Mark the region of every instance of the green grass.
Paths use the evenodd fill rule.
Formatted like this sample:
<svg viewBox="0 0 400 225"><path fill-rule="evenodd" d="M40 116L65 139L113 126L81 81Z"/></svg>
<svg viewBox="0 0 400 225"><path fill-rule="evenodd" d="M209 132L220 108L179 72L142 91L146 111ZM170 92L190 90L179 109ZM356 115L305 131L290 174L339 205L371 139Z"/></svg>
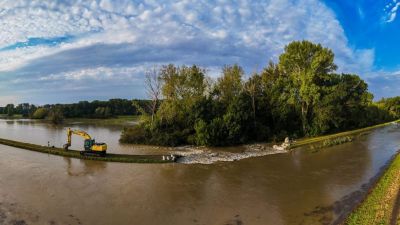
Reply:
<svg viewBox="0 0 400 225"><path fill-rule="evenodd" d="M397 214L395 209L396 201L398 205L399 203L397 199L400 192L400 156L398 153L394 158L390 165L379 180L363 202L351 213L345 222L345 224L350 225L354 225L387 224L400 224L400 221L398 217L398 211Z"/></svg>
<svg viewBox="0 0 400 225"><path fill-rule="evenodd" d="M5 139L0 139L0 144L33 151L49 154L62 156L83 159L89 160L104 161L112 162L135 163L169 163L173 162L172 160L166 161L168 160L162 160L163 155L135 155L113 154L107 153L106 157L82 156L79 151L74 150L70 150L66 151L61 148L55 148L33 144L16 141Z"/></svg>
<svg viewBox="0 0 400 225"><path fill-rule="evenodd" d="M64 123L67 124L71 124L75 123L86 124L105 125L114 125L116 126L129 125L130 122L134 122L138 121L139 116L117 116L119 117L103 119L83 118L68 118L64 120Z"/></svg>
<svg viewBox="0 0 400 225"><path fill-rule="evenodd" d="M0 119L21 119L23 118L22 114L15 114L11 116L9 116L6 114L0 114Z"/></svg>
<svg viewBox="0 0 400 225"><path fill-rule="evenodd" d="M291 149L307 145L319 143L328 140L336 139L340 137L351 136L349 137L353 136L358 135L371 130L389 125L394 122L400 122L400 120L396 120L396 121L389 122L372 126L355 130L338 133L334 134L321 136L309 138L300 139L293 143L290 147Z"/></svg>
<svg viewBox="0 0 400 225"><path fill-rule="evenodd" d="M76 123L83 124L107 125L114 126L119 126L128 125L131 123L136 122L138 121L140 116L132 115L128 116L119 116L112 118L101 119L89 118L68 118L64 119L64 123L67 124L72 124ZM0 119L23 119L22 115L18 114L14 115L10 117L5 114L0 114ZM34 119L38 121L48 122L50 123L51 121L44 119Z"/></svg>
<svg viewBox="0 0 400 225"><path fill-rule="evenodd" d="M310 144L310 149L315 150L326 148L329 147L337 145L340 145L346 143L351 142L355 140L355 137L353 136L344 136L340 137L337 137L329 139L327 139L318 143L319 144ZM317 151L313 151L315 152Z"/></svg>

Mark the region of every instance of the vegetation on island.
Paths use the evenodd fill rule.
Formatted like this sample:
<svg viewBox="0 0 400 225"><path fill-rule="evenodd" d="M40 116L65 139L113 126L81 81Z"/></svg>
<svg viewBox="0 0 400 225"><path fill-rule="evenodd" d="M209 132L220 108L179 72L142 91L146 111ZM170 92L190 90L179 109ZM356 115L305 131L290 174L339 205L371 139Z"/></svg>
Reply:
<svg viewBox="0 0 400 225"><path fill-rule="evenodd" d="M287 136L294 138L314 136L355 129L393 120L398 115L387 110L386 101L378 104L373 102L373 95L369 92L367 83L355 74L335 74L337 67L334 63L334 54L331 50L320 45L305 41L295 41L286 46L277 63L270 62L261 72L252 74L246 78L244 70L238 65L228 65L223 68L221 76L217 79L213 79L207 76L207 70L196 65L190 66L167 65L146 74L148 91L149 96L153 105L160 105L148 114L142 116L141 122L138 126L125 128L121 136L120 142L176 146L188 144L213 146L230 145L252 142L262 142L274 140L281 140Z"/></svg>

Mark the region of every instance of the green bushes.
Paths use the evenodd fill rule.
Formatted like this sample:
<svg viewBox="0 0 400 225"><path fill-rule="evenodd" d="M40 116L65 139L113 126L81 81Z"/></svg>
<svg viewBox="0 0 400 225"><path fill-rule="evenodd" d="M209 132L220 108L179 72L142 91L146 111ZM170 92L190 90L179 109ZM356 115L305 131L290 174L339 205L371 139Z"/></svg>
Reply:
<svg viewBox="0 0 400 225"><path fill-rule="evenodd" d="M349 142L351 142L355 139L353 137L347 136L343 136L345 137L340 137L335 139L325 140L322 144L323 147L326 147L338 145Z"/></svg>
<svg viewBox="0 0 400 225"><path fill-rule="evenodd" d="M44 108L39 108L33 113L32 118L35 119L42 119L46 118L48 113L48 109Z"/></svg>
<svg viewBox="0 0 400 225"><path fill-rule="evenodd" d="M37 108L35 112L33 113L32 118L33 119L47 119L54 124L59 124L63 123L64 119L64 116L61 108L59 107L54 107L49 109L45 108Z"/></svg>
<svg viewBox="0 0 400 225"><path fill-rule="evenodd" d="M128 143L143 144L149 144L147 141L148 138L146 136L146 130L141 126L135 126L133 127L125 127L122 133L120 140L120 142Z"/></svg>
<svg viewBox="0 0 400 225"><path fill-rule="evenodd" d="M95 116L93 117L100 118L110 118L112 116L111 112L111 108L109 107L97 107L95 111Z"/></svg>
<svg viewBox="0 0 400 225"><path fill-rule="evenodd" d="M224 144L227 137L227 130L225 126L224 127L224 122L222 118L217 117L217 118L212 119L208 124L202 120L197 121L195 125L195 144L200 145L215 146Z"/></svg>
<svg viewBox="0 0 400 225"><path fill-rule="evenodd" d="M338 137L330 139L323 140L321 143L311 145L310 148L311 149L313 150L320 149L337 145L339 145L350 142L354 141L354 137L352 136L340 136L342 137ZM316 152L315 150L314 152Z"/></svg>
<svg viewBox="0 0 400 225"><path fill-rule="evenodd" d="M59 124L63 123L64 119L63 113L61 108L57 107L56 107L54 108L53 108L49 111L48 116L48 120L49 120L54 124Z"/></svg>

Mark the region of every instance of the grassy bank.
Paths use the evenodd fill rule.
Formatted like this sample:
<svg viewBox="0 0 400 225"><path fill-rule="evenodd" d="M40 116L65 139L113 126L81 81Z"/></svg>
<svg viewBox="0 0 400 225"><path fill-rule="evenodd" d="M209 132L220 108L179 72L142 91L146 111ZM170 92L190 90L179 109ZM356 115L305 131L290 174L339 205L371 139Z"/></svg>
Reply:
<svg viewBox="0 0 400 225"><path fill-rule="evenodd" d="M86 118L68 118L64 120L65 125L66 124L90 124L101 125L114 126L118 126L129 125L130 123L134 123L138 120L138 116L117 116L119 117L102 119Z"/></svg>
<svg viewBox="0 0 400 225"><path fill-rule="evenodd" d="M0 144L14 147L33 151L50 154L81 159L101 161L117 162L130 163L164 163L173 162L173 160L163 160L163 155L132 155L116 154L112 154L108 153L106 157L98 157L82 156L79 151L74 150L70 150L66 151L61 148L55 148L33 144L4 139L0 139Z"/></svg>
<svg viewBox="0 0 400 225"><path fill-rule="evenodd" d="M88 124L101 125L116 126L120 126L132 124L136 123L138 120L139 116L116 116L118 117L100 119L102 118L68 118L64 119L63 123L66 124ZM23 119L25 118L21 116L23 115L18 115L8 116L4 114L0 114L0 119ZM43 122L47 122L51 123L51 121L46 119L31 119L33 120ZM26 118L24 119L28 119L30 118Z"/></svg>
<svg viewBox="0 0 400 225"><path fill-rule="evenodd" d="M20 114L15 114L11 116L10 116L6 114L0 114L0 119L21 119L24 117Z"/></svg>
<svg viewBox="0 0 400 225"><path fill-rule="evenodd" d="M399 215L400 211L400 154L397 154L387 169L366 198L349 216L345 223L347 225L392 224L400 224L400 219Z"/></svg>
<svg viewBox="0 0 400 225"><path fill-rule="evenodd" d="M350 131L342 132L334 134L321 136L310 138L306 138L297 140L291 145L291 149L307 145L322 143L323 143L330 140L338 140L338 138L345 137L350 137L350 138L363 133L371 130L389 125L394 122L400 122L400 120L396 120L396 121L389 122L372 126L359 129Z"/></svg>

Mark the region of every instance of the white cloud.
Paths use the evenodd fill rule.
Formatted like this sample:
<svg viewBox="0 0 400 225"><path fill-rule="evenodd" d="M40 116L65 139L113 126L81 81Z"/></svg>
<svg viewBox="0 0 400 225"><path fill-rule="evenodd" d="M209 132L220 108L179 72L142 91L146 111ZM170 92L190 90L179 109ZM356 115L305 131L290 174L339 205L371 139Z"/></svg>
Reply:
<svg viewBox="0 0 400 225"><path fill-rule="evenodd" d="M49 38L69 35L75 37L71 41L53 46L39 45L7 51L0 51L0 79L1 71L8 76L15 76L15 71L29 79L33 76L25 74L35 73L35 63L46 58L47 68L53 68L57 57L58 62L73 50L89 48L96 45L123 45L135 55L130 63L122 59L130 55L121 54L121 48L115 49L107 48L107 58L102 48L96 49L94 54L84 59L78 55L75 63L69 61L70 68L65 71L56 71L40 69L41 77L55 77L66 80L73 79L77 82L78 78L93 79L100 77L110 79L129 75L114 68L136 68L137 72L144 64L149 65L166 63L191 64L196 63L214 69L226 64L239 63L249 70L261 69L269 59L276 59L289 41L306 39L320 43L334 50L341 71L363 73L372 69L374 58L374 49L356 49L350 46L343 30L333 11L319 0L273 0L269 1L259 0L219 1L169 0L161 2L148 0L139 1L117 0L84 1L76 0L67 1L39 0L4 0L0 12L0 48L26 41L31 37L42 38ZM106 60L112 61L115 65L98 65ZM102 71L103 76L99 75L98 71ZM112 68L108 72L106 68Z"/></svg>
<svg viewBox="0 0 400 225"><path fill-rule="evenodd" d="M4 106L10 103L15 103L19 101L21 99L17 96L13 95L1 95L0 100L0 106Z"/></svg>
<svg viewBox="0 0 400 225"><path fill-rule="evenodd" d="M124 80L124 82L131 82L136 80L142 74L144 74L145 68L142 66L138 67L128 67L116 68L102 67L86 69L65 72L57 74L52 74L44 76L38 78L38 81L56 81L60 80L75 81L80 81L85 79L89 79L99 81L107 81Z"/></svg>
<svg viewBox="0 0 400 225"><path fill-rule="evenodd" d="M393 3L391 3L387 4L384 11L387 13L386 16L386 22L389 23L393 22L396 18L397 14L397 12L400 6L400 2L396 1L398 0L393 0Z"/></svg>

